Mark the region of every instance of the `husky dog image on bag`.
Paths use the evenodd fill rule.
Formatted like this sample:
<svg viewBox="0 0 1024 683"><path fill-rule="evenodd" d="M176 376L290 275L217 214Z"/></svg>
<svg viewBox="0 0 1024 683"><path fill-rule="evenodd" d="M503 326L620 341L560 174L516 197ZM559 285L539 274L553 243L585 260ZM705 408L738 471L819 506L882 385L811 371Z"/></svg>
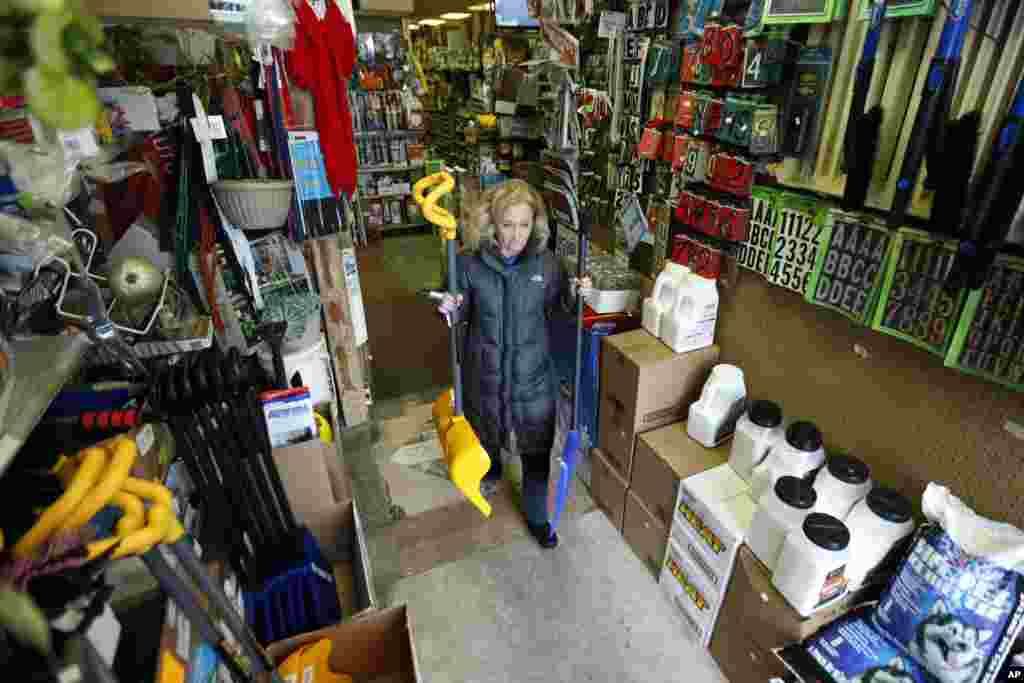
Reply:
<svg viewBox="0 0 1024 683"><path fill-rule="evenodd" d="M941 683L971 683L980 677L985 660L984 647L993 635L991 630L978 628L961 620L951 613L943 600L937 600L928 615L918 626L916 638L909 644L909 651L925 669Z"/></svg>

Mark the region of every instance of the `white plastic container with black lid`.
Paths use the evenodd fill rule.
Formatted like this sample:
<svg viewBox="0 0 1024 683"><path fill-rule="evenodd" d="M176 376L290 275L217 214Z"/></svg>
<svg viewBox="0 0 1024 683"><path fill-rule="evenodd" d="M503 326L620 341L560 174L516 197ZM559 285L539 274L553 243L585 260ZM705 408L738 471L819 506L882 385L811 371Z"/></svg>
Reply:
<svg viewBox="0 0 1024 683"><path fill-rule="evenodd" d="M808 514L801 526L787 534L772 579L773 584L799 614L805 618L839 599L846 593L847 583L845 572L849 558L850 532L844 522L824 513L813 512Z"/></svg>
<svg viewBox="0 0 1024 683"><path fill-rule="evenodd" d="M846 522L851 534L850 559L847 569L847 576L851 588L859 588L869 573L879 565L898 542L913 532L915 526L912 516L912 506L908 499L893 490L882 487L875 487L860 501L854 505L847 518Z"/></svg>
<svg viewBox="0 0 1024 683"><path fill-rule="evenodd" d="M750 481L752 497L757 500L769 490L781 476L793 476L803 478L822 465L825 459L822 434L812 422L798 421L793 423L786 429L785 438L777 442L762 462L754 468Z"/></svg>
<svg viewBox="0 0 1024 683"><path fill-rule="evenodd" d="M860 460L852 456L841 454L829 455L825 466L817 473L814 484L817 495L816 511L828 514L845 521L852 507L871 491L872 483L868 466Z"/></svg>
<svg viewBox="0 0 1024 683"><path fill-rule="evenodd" d="M761 463L776 443L784 438L783 418L780 406L772 401L756 400L751 403L746 413L741 416L737 423L729 459L729 466L745 481L750 481L755 467Z"/></svg>
<svg viewBox="0 0 1024 683"><path fill-rule="evenodd" d="M771 572L775 569L783 544L788 533L800 527L806 517L813 509L817 496L810 482L796 477L782 476L773 487L760 498L746 541L751 550L767 567Z"/></svg>

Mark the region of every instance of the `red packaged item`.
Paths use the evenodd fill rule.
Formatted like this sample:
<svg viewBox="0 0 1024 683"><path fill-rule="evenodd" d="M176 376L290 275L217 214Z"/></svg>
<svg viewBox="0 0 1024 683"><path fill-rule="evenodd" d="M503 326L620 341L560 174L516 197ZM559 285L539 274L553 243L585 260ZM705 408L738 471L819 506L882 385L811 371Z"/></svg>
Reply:
<svg viewBox="0 0 1024 683"><path fill-rule="evenodd" d="M719 58L718 65L730 68L738 68L742 66L743 62L743 52L744 48L743 29L737 25L733 25L721 29L717 35L718 43L717 51Z"/></svg>
<svg viewBox="0 0 1024 683"><path fill-rule="evenodd" d="M724 65L724 64L712 68L712 72L711 85L715 87L730 88L738 88L740 84L742 75L742 65Z"/></svg>
<svg viewBox="0 0 1024 683"><path fill-rule="evenodd" d="M710 98L704 111L702 132L705 134L714 134L721 128L725 104L724 100L716 98Z"/></svg>
<svg viewBox="0 0 1024 683"><path fill-rule="evenodd" d="M660 154L661 142L663 133L655 128L645 126L640 141L637 147L637 153L640 157L652 160L657 160Z"/></svg>
<svg viewBox="0 0 1024 683"><path fill-rule="evenodd" d="M725 153L718 153L711 156L708 167L709 183L711 187L719 191L746 198L750 196L753 184L754 170L753 164L748 160Z"/></svg>
<svg viewBox="0 0 1024 683"><path fill-rule="evenodd" d="M710 199L702 198L701 210L698 215L694 227L702 233L710 235L714 235L717 226L718 216L721 205L717 202Z"/></svg>
<svg viewBox="0 0 1024 683"><path fill-rule="evenodd" d="M676 235L673 242L672 261L688 267L695 273L705 278L717 280L721 275L724 259L721 251L686 235Z"/></svg>
<svg viewBox="0 0 1024 683"><path fill-rule="evenodd" d="M749 208L733 206L726 204L721 204L718 211L716 222L715 235L725 240L735 242L745 242L748 238L751 212Z"/></svg>
<svg viewBox="0 0 1024 683"><path fill-rule="evenodd" d="M688 91L682 91L678 99L675 121L674 122L675 126L683 129L690 130L695 127L697 120L696 116L697 112L698 96L696 93Z"/></svg>
<svg viewBox="0 0 1024 683"><path fill-rule="evenodd" d="M675 211L675 216L677 221L685 225L693 225L694 216L697 200L700 198L696 194L687 190L683 190L679 195L678 202Z"/></svg>
<svg viewBox="0 0 1024 683"><path fill-rule="evenodd" d="M713 67L722 64L721 41L721 36L724 30L723 27L717 24L706 24L701 42L701 49L700 53L703 63Z"/></svg>
<svg viewBox="0 0 1024 683"><path fill-rule="evenodd" d="M689 137L684 135L675 135L672 140L672 148L670 158L671 165L673 171L677 171L681 170L685 162Z"/></svg>
<svg viewBox="0 0 1024 683"><path fill-rule="evenodd" d="M673 159L673 154L675 146L675 136L673 136L671 130L663 132L660 153L660 161L672 163Z"/></svg>

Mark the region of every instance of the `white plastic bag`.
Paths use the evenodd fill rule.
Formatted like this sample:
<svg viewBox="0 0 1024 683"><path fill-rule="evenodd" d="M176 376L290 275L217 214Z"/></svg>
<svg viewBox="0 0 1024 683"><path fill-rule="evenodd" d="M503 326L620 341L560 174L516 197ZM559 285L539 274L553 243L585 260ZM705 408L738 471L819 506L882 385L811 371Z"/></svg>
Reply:
<svg viewBox="0 0 1024 683"><path fill-rule="evenodd" d="M296 20L294 12L290 4L285 0L252 0L245 17L246 32L251 45L269 44L285 50L292 49L295 33L294 25Z"/></svg>

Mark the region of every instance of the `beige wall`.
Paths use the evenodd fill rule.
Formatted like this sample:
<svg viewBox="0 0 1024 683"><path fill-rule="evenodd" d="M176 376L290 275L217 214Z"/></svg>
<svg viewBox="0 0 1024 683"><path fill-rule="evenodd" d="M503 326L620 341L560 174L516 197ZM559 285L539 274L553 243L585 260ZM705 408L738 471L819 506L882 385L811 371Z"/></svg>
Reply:
<svg viewBox="0 0 1024 683"><path fill-rule="evenodd" d="M723 290L716 342L722 346L722 360L743 367L750 396L779 401L787 418L811 419L822 429L828 447L849 451L869 464L875 479L910 494L918 506L921 492L929 481L944 483L981 514L1024 528L1024 441L1012 437L1003 427L1008 418L1024 419L1024 395L943 367L941 359L894 338L856 326L829 310L810 305L795 294L767 285L763 279L745 270L732 290ZM867 349L871 356L864 360L853 351L856 343Z"/></svg>

